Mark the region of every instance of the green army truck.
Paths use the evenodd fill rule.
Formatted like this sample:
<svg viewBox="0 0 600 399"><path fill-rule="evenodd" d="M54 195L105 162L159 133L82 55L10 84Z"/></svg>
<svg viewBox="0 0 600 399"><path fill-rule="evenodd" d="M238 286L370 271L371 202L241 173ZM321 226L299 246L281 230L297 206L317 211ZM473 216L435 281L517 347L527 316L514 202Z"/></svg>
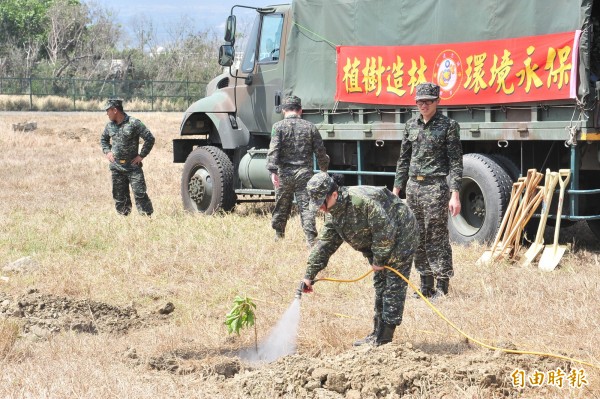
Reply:
<svg viewBox="0 0 600 399"><path fill-rule="evenodd" d="M562 226L585 219L594 233L600 238L600 115L598 101L600 97L600 0L589 0L349 0L295 0L291 3L261 8L234 6L227 20L224 45L220 47L219 60L225 71L209 83L206 97L192 104L184 114L179 138L173 140L174 162L184 163L181 184L182 201L186 210L210 214L219 210L230 211L238 201L269 199L275 193L265 166L272 124L282 119L280 104L284 95L295 94L303 100L303 117L317 125L331 158L330 172L344 174L346 184L392 185L405 122L415 114L414 87L422 81L434 81L442 86L440 110L460 123L464 165L460 214L449 222L453 242L488 241L495 236L508 203L513 182L533 167L539 171L571 169L571 177L562 214ZM236 13L241 10L253 9L257 16L240 59L236 56Z"/></svg>

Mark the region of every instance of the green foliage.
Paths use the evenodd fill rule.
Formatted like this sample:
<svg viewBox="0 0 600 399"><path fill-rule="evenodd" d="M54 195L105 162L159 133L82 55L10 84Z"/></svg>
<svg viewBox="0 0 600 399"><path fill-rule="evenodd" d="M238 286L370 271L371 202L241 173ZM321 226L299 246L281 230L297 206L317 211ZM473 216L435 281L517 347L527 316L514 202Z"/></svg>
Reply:
<svg viewBox="0 0 600 399"><path fill-rule="evenodd" d="M10 39L18 40L23 43L29 40L38 41L44 40L47 36L47 32L46 19L48 10L56 0L2 0L0 3L0 41L7 41Z"/></svg>
<svg viewBox="0 0 600 399"><path fill-rule="evenodd" d="M251 299L246 296L242 297L238 295L234 300L234 306L226 316L225 324L227 325L229 335L234 332L239 335L239 331L243 328L253 326L255 322L255 316L254 309L256 309L256 304Z"/></svg>
<svg viewBox="0 0 600 399"><path fill-rule="evenodd" d="M42 60L48 59L48 43L56 42L53 38L60 32L65 32L65 26L57 26L56 21L52 22L51 13L58 14L64 12L67 6L73 8L82 9L84 13L88 9L78 0L0 0L0 54L4 59L0 66L0 75L9 76L28 76L33 73L36 65ZM74 35L68 32L71 46L79 43ZM70 22L74 19L69 16L64 18Z"/></svg>
<svg viewBox="0 0 600 399"><path fill-rule="evenodd" d="M150 22L141 19L138 31L147 32L140 43L123 43L123 28L117 23L112 11L103 7L102 2L83 2L79 0L0 0L0 77L23 78L32 76L48 78L57 77L104 80L108 81L141 80L163 81L206 82L223 72L217 61L217 53L221 39L211 30L197 32L192 21L183 19L177 30L171 33L171 37L160 45ZM155 97L180 95L185 103L204 96L187 83L183 86L168 83L169 90L161 90L157 82L153 88ZM68 96L71 91L52 86L52 91L46 94ZM145 92L137 91L130 96L148 96Z"/></svg>

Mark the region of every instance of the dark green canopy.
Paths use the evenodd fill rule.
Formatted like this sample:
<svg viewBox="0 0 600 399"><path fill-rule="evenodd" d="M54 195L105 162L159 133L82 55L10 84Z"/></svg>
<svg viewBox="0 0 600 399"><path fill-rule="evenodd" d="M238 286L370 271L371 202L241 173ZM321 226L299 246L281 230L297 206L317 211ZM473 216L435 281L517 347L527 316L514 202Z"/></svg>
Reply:
<svg viewBox="0 0 600 399"><path fill-rule="evenodd" d="M593 0L363 0L292 0L292 15L294 22L286 48L284 87L287 92L292 92L302 98L304 108L333 108L336 79L336 45L419 45L479 41L518 37L571 31L584 29L581 37L578 96L583 99L589 92L590 22Z"/></svg>

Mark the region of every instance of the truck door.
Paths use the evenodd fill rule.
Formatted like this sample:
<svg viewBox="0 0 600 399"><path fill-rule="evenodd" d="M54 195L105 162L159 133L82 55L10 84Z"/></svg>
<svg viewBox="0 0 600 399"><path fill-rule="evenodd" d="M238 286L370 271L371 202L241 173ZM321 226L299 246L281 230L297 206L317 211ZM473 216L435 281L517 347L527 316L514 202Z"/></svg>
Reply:
<svg viewBox="0 0 600 399"><path fill-rule="evenodd" d="M285 43L283 39L284 15L279 13L274 14L259 14L257 18L248 42L246 52L243 58L241 68L243 73L248 73L245 86L240 86L238 109L239 116L251 132L269 134L273 123L281 119L281 115L277 112L275 98L282 91L283 71L283 47Z"/></svg>

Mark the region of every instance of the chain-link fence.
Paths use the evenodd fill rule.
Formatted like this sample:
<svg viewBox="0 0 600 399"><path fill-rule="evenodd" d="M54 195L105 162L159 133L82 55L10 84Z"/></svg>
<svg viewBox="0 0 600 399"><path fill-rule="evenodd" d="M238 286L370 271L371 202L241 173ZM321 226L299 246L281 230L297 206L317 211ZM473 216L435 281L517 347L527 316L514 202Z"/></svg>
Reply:
<svg viewBox="0 0 600 399"><path fill-rule="evenodd" d="M132 111L183 111L193 102L205 96L207 83L195 81L163 81L141 80L98 80L71 78L46 78L32 77L24 78L0 77L0 95L17 96L24 96L29 98L29 110L35 110L39 108L34 105L36 99L42 97L56 96L68 100L74 111L86 108L82 103L89 102L94 103L103 101L110 97L122 98L132 105L127 108Z"/></svg>

